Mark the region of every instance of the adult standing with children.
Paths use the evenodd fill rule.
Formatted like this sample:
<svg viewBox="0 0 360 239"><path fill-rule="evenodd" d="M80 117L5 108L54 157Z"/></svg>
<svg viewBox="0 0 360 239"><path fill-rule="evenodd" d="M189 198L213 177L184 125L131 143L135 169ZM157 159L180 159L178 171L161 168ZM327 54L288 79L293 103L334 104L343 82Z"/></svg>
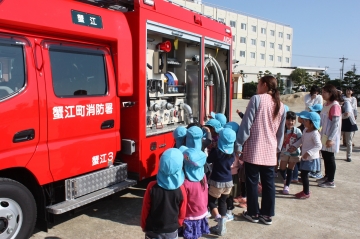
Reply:
<svg viewBox="0 0 360 239"><path fill-rule="evenodd" d="M311 111L309 107L310 107L316 104L323 104L323 98L320 94L319 96L320 90L319 86L313 85L310 90L310 93L304 96L305 110L307 111Z"/></svg>
<svg viewBox="0 0 360 239"><path fill-rule="evenodd" d="M257 94L251 97L244 116L240 126L241 130L237 132L237 143L243 146L243 159L245 163L245 167L247 194L247 211L243 211L243 216L251 222L257 222L260 220L268 225L272 224L272 216L274 216L275 204L274 168L277 164L277 153L281 150L284 134L285 120L286 116L284 106L280 101L279 92L277 88L277 80L272 76L264 76L259 81L257 87ZM258 196L258 190L259 174L261 178L262 188L262 194L261 209L259 209Z"/></svg>
<svg viewBox="0 0 360 239"><path fill-rule="evenodd" d="M343 100L341 96L339 91L333 85L329 84L322 87L322 94L323 98L326 102L320 114L321 118L321 136L322 148L321 153L324 160L325 172L325 176L321 179L317 180L320 187L329 188L335 188L334 180L336 168L335 158L335 154L339 152L340 143L341 127L341 107L339 102Z"/></svg>

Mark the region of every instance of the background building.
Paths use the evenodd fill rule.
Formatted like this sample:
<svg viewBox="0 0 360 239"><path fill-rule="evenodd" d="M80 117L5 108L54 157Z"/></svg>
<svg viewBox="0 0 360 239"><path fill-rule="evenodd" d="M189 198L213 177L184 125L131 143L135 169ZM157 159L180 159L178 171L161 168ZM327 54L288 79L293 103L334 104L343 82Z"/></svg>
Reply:
<svg viewBox="0 0 360 239"><path fill-rule="evenodd" d="M200 0L172 0L170 1L222 22L231 27L233 36L233 48L232 50L233 58L239 62L233 65L233 79L234 83L233 88L233 98L242 98L242 84L248 82L258 82L258 76L260 71L264 72L267 70L274 74L280 73L286 89L285 93L291 93L292 82L289 80L289 76L294 69L299 68L306 69L311 74L314 72L324 72L325 68L301 67L291 67L292 63L292 55L293 29L288 25L280 23L254 16L234 10L206 3L206 5Z"/></svg>

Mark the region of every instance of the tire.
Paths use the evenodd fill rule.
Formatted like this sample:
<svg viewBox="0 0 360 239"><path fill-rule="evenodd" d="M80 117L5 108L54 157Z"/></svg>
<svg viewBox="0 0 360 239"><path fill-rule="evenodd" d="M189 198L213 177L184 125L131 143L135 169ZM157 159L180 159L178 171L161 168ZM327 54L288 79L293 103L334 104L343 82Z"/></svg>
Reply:
<svg viewBox="0 0 360 239"><path fill-rule="evenodd" d="M27 239L32 235L36 221L37 211L36 204L33 196L31 192L23 185L13 180L6 178L0 178L0 231L4 232L0 236L1 239L6 238Z"/></svg>

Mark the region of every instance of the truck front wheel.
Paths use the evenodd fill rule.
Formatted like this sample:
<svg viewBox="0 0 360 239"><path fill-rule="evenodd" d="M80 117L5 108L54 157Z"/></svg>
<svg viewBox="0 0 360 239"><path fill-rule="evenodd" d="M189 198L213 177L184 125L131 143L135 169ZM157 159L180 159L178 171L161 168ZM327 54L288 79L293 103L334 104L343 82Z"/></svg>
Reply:
<svg viewBox="0 0 360 239"><path fill-rule="evenodd" d="M29 190L23 185L13 180L5 178L0 178L0 239L15 238L28 238L32 235L34 228L36 220L36 204L33 196Z"/></svg>

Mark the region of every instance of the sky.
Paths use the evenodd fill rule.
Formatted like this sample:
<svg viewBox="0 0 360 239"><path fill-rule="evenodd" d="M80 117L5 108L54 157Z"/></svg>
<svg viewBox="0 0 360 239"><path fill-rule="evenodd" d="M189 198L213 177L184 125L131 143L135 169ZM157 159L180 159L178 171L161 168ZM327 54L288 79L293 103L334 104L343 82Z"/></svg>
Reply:
<svg viewBox="0 0 360 239"><path fill-rule="evenodd" d="M293 30L292 57L292 66L328 67L327 72L331 79L340 78L340 71L342 64L339 58L345 57L349 59L344 62L344 73L353 69L354 65L357 70L356 73L360 75L360 0L259 0L206 0L201 3L216 5L242 14L264 19L291 26Z"/></svg>

